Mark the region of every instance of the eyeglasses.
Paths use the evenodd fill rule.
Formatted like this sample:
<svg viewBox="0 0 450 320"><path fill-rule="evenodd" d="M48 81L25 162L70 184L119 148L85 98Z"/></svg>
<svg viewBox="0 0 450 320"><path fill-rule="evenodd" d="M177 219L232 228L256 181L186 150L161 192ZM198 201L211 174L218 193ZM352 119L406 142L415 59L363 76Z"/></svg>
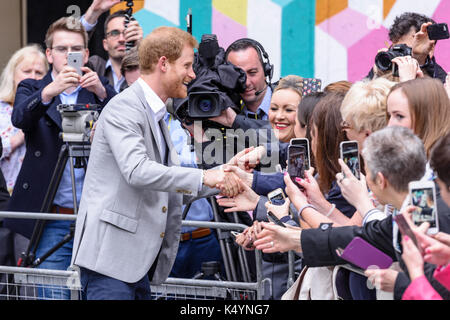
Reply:
<svg viewBox="0 0 450 320"><path fill-rule="evenodd" d="M70 50L70 52L79 52L83 50L84 48L84 46L75 46L71 47L63 46L56 46L51 48L61 54L65 54L69 52L69 48Z"/></svg>
<svg viewBox="0 0 450 320"><path fill-rule="evenodd" d="M349 129L351 129L352 128L349 123L344 120L340 123L340 125L342 130Z"/></svg>
<svg viewBox="0 0 450 320"><path fill-rule="evenodd" d="M106 33L106 37L109 37L113 39L117 39L121 34L125 37L125 31L120 31L116 29L115 29L111 31Z"/></svg>

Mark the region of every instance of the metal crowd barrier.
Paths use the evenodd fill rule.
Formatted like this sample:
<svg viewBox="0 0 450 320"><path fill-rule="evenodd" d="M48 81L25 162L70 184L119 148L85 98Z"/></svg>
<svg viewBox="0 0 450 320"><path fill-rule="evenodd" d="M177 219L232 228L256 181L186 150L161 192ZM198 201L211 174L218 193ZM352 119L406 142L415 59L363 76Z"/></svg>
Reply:
<svg viewBox="0 0 450 320"><path fill-rule="evenodd" d="M74 268L66 271L6 266L0 266L0 300L20 300L61 299L61 293L69 293L70 299L76 300L81 299L81 286L79 272ZM256 268L256 282L229 281L176 278L168 278L162 285L151 285L152 298L160 300L191 299L208 300L212 299L235 300L261 300L265 290L269 287L264 284L271 279L262 279L262 259L260 250L255 250ZM0 211L0 218L11 218L53 220L76 220L76 215L17 212ZM181 225L189 227L208 228L230 231L241 231L248 227L242 224L232 223L196 221L189 221L183 220ZM44 289L46 294L41 294Z"/></svg>

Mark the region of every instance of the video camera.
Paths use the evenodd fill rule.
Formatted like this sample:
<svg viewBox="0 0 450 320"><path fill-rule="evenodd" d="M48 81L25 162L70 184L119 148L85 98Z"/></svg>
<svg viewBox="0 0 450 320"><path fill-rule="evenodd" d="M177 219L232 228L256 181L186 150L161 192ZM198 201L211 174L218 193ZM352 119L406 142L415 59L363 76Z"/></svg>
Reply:
<svg viewBox="0 0 450 320"><path fill-rule="evenodd" d="M194 63L193 67L196 77L188 86L188 97L183 99L174 99L173 104L173 111L175 116L181 121L187 124L191 124L195 120L205 120L212 117L219 116L223 110L229 107L237 109L240 103L240 93L244 92L246 87L246 75L243 70L226 61L225 56L225 50L219 46L216 35L212 34L204 34L202 38L198 51L195 55Z"/></svg>
<svg viewBox="0 0 450 320"><path fill-rule="evenodd" d="M380 71L387 72L385 71L393 70L393 71L394 76L398 76L398 68L393 69L393 65L392 60L397 57L408 56L412 56L412 48L404 44L398 44L393 46L387 51L383 51L378 53L375 58L375 63L377 67Z"/></svg>
<svg viewBox="0 0 450 320"><path fill-rule="evenodd" d="M57 106L57 110L61 113L62 121L62 131L61 136L64 142L85 143L89 141L90 133L94 123L98 118L100 109L100 105L92 104L61 104Z"/></svg>

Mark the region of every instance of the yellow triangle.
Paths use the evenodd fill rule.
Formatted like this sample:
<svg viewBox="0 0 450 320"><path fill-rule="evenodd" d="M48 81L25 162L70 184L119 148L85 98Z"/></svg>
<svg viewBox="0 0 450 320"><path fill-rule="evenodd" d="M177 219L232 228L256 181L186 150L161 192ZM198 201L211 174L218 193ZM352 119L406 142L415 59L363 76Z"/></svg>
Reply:
<svg viewBox="0 0 450 320"><path fill-rule="evenodd" d="M247 6L248 8L247 0L225 0L227 1L219 0L212 0L212 6L218 11L227 16L233 20L244 26L248 25L247 24Z"/></svg>

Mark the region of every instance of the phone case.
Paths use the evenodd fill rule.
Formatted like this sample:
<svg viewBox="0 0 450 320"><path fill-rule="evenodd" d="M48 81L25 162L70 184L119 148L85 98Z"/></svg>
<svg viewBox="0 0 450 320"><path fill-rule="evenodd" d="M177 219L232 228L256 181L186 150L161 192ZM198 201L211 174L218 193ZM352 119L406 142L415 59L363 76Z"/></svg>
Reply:
<svg viewBox="0 0 450 320"><path fill-rule="evenodd" d="M373 246L363 239L359 237L355 237L347 246L340 257L345 260L365 270L370 266L375 266L381 269L385 269L390 267L393 261L392 258Z"/></svg>

